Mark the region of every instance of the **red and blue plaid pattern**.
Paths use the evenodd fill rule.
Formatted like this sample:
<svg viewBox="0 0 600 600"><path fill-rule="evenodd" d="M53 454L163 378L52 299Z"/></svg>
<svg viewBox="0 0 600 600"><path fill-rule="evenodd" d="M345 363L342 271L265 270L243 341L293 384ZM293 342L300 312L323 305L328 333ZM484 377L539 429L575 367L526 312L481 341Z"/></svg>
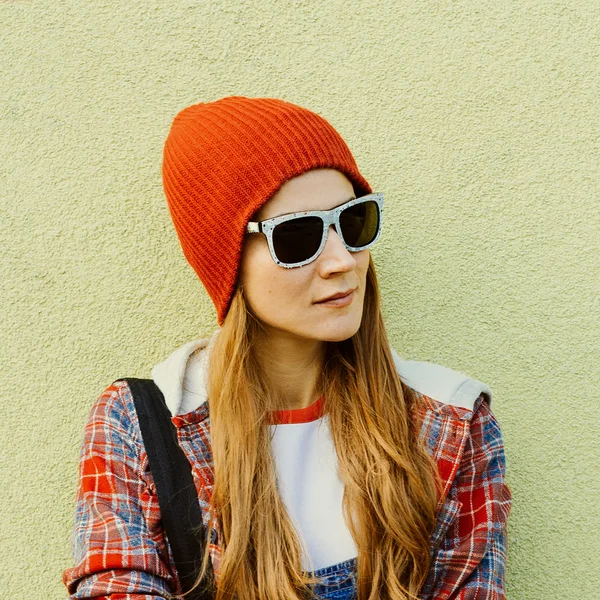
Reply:
<svg viewBox="0 0 600 600"><path fill-rule="evenodd" d="M86 427L81 453L75 524L72 538L75 566L64 571L63 580L72 599L146 600L176 596L181 592L171 553L163 533L155 487L149 469L130 390L125 382L117 382L106 389L93 406ZM432 538L432 567L420 596L421 600L500 600L505 598L505 570L507 546L507 520L512 502L511 493L505 482L505 456L500 428L483 395L476 401L473 411L441 403L419 394L418 410L422 419L421 436L437 464L445 484L444 498ZM218 578L221 534L217 523L208 523L208 505L213 485L208 406L204 404L194 412L173 418L180 444L191 463L206 528L212 532L210 550L215 574Z"/></svg>

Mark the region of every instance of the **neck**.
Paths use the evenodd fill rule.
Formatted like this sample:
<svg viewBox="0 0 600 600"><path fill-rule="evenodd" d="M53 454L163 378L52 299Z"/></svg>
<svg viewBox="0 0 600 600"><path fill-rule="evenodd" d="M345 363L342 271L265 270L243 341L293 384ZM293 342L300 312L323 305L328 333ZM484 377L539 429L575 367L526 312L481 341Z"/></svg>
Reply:
<svg viewBox="0 0 600 600"><path fill-rule="evenodd" d="M268 380L269 387L275 391L282 405L274 408L278 410L290 410L307 407L315 402L319 398L320 392L317 388L317 378L322 365L325 348L325 342L303 338L293 337L283 332L269 332L267 339L258 341L256 345L256 354Z"/></svg>

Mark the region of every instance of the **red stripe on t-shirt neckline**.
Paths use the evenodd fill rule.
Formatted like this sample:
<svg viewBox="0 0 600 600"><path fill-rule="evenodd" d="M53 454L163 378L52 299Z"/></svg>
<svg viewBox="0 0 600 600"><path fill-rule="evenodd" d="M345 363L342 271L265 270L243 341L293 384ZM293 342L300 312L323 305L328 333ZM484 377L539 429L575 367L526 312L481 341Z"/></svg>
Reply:
<svg viewBox="0 0 600 600"><path fill-rule="evenodd" d="M271 411L270 416L270 420L271 424L294 424L305 423L317 420L323 416L324 406L324 399L321 395L313 404L303 408L286 410Z"/></svg>

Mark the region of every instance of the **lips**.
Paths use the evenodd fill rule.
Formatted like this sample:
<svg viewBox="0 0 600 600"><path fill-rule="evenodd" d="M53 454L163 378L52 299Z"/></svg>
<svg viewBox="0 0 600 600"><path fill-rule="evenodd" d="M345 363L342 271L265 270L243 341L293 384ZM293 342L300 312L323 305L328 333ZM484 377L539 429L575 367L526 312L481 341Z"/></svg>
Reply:
<svg viewBox="0 0 600 600"><path fill-rule="evenodd" d="M356 290L356 288L352 288L342 292L340 292L325 298L318 301L315 303L320 303L338 299L343 298L349 295Z"/></svg>

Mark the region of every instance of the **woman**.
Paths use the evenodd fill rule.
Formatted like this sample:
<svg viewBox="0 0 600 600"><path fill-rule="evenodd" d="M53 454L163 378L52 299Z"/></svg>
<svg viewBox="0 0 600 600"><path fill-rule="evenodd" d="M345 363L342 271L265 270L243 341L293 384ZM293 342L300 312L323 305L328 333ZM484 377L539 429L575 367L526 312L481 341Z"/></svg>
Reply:
<svg viewBox="0 0 600 600"><path fill-rule="evenodd" d="M342 138L324 118L282 100L231 97L186 108L175 118L164 148L163 183L170 210L184 253L215 304L220 327L210 338L188 342L152 369L152 377L164 395L183 450L191 464L208 539L203 567L213 566L217 598L268 599L324 598L393 599L504 599L506 524L512 497L504 479L504 452L501 433L489 405L488 386L441 366L402 360L389 345L381 314L375 270L369 249L379 236L384 196L372 192ZM162 526L155 490L128 385L121 380L108 387L91 410L82 451L74 543L76 565L63 574L72 598L165 598L182 592Z"/></svg>

